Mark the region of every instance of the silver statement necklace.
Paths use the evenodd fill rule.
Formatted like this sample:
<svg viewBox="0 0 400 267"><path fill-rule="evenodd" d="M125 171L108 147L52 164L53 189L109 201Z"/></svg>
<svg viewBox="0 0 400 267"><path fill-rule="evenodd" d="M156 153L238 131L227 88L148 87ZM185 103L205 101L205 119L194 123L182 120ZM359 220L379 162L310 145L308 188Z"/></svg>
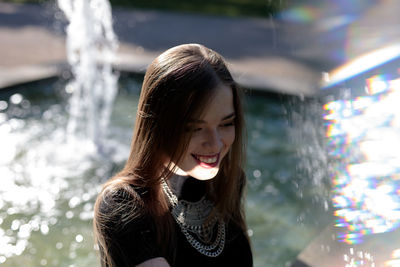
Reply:
<svg viewBox="0 0 400 267"><path fill-rule="evenodd" d="M217 257L223 251L225 243L225 224L218 214L214 218L207 220L214 207L212 202L204 198L194 203L183 200L179 200L170 188L164 179L162 179L162 187L172 207L172 211L171 212L175 220L189 243L200 253L209 257ZM217 232L216 236L214 234L214 230L216 227L217 223ZM215 237L214 242L212 239Z"/></svg>

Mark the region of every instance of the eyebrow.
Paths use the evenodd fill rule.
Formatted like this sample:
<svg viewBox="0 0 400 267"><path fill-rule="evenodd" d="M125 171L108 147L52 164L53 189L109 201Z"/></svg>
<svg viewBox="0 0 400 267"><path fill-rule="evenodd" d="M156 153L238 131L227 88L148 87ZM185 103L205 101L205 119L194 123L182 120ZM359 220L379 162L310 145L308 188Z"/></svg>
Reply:
<svg viewBox="0 0 400 267"><path fill-rule="evenodd" d="M235 117L235 112L232 113L222 118L221 121L224 121ZM195 120L189 120L189 123L205 123L205 121L203 120L197 119L193 119Z"/></svg>

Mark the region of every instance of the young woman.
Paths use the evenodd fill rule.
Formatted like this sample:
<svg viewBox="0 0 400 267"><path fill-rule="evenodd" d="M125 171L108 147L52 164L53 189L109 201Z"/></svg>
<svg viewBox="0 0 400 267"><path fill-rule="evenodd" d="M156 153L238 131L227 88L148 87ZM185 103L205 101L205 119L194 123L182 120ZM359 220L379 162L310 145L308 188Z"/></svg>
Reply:
<svg viewBox="0 0 400 267"><path fill-rule="evenodd" d="M231 266L252 266L252 256L246 226L243 207L243 194L245 187L245 176L242 168L244 157L243 132L243 114L240 103L239 90L221 56L217 53L199 44L186 44L169 49L154 60L149 67L145 75L139 102L130 155L123 170L105 184L97 199L95 207L94 226L95 236L99 246L102 266Z"/></svg>

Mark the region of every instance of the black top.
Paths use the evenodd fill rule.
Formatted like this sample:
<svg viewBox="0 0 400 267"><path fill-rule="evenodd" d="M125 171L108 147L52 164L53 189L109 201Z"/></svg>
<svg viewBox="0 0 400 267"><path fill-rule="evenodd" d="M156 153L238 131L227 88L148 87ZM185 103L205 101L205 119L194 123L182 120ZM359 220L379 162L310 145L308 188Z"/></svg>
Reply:
<svg viewBox="0 0 400 267"><path fill-rule="evenodd" d="M125 224L117 222L124 219L123 215L115 219L106 234L106 238L111 240L109 251L117 267L127 266L132 267L152 258L163 257L162 254L157 246L155 234L155 225L150 216L143 216L133 219L123 227L118 226ZM225 246L223 251L218 257L209 257L200 253L190 245L175 222L177 237L176 254L173 260L167 259L171 267L190 266L238 266L249 267L253 266L251 249L248 241L241 229L233 223L229 222L226 228ZM178 199L183 199L187 201L194 202L199 200L205 195L205 185L202 181L189 177L179 177L175 176L169 180L172 191L177 195ZM119 194L119 200L116 200L114 194L112 202L107 201L108 197L104 198L100 206L100 212L107 212L111 209L115 209L115 201L119 202L124 200L124 194Z"/></svg>

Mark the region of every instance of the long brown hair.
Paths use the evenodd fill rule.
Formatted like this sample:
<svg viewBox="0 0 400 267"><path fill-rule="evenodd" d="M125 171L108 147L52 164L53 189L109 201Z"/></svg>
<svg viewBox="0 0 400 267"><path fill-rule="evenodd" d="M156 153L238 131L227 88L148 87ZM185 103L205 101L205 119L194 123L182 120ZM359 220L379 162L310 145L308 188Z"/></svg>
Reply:
<svg viewBox="0 0 400 267"><path fill-rule="evenodd" d="M112 267L112 260L108 252L109 244L105 233L116 212L125 211L123 222L127 222L144 212L154 220L157 231L157 241L166 258L171 259L173 252L165 250L166 245L174 241L174 226L169 211L169 204L162 191L160 184L162 178L168 179L172 174L172 162L179 162L187 146L191 136L191 132L185 129L190 119L199 118L219 85L224 84L232 89L235 114L235 139L230 150L221 163L220 170L216 178L206 181L208 195L215 203L216 209L223 217L225 221L232 221L246 231L242 197L245 184L245 176L243 171L244 157L244 150L243 134L244 125L239 88L234 81L221 56L214 51L198 44L185 44L170 49L158 56L147 69L141 91L132 142L129 157L123 170L116 175L105 184L102 191L99 195L95 205L94 228L95 236L101 251L102 262ZM110 213L101 212L100 204L108 194L122 190L144 208L132 209L132 203L124 202L117 207ZM144 193L139 196L134 188L141 188Z"/></svg>

